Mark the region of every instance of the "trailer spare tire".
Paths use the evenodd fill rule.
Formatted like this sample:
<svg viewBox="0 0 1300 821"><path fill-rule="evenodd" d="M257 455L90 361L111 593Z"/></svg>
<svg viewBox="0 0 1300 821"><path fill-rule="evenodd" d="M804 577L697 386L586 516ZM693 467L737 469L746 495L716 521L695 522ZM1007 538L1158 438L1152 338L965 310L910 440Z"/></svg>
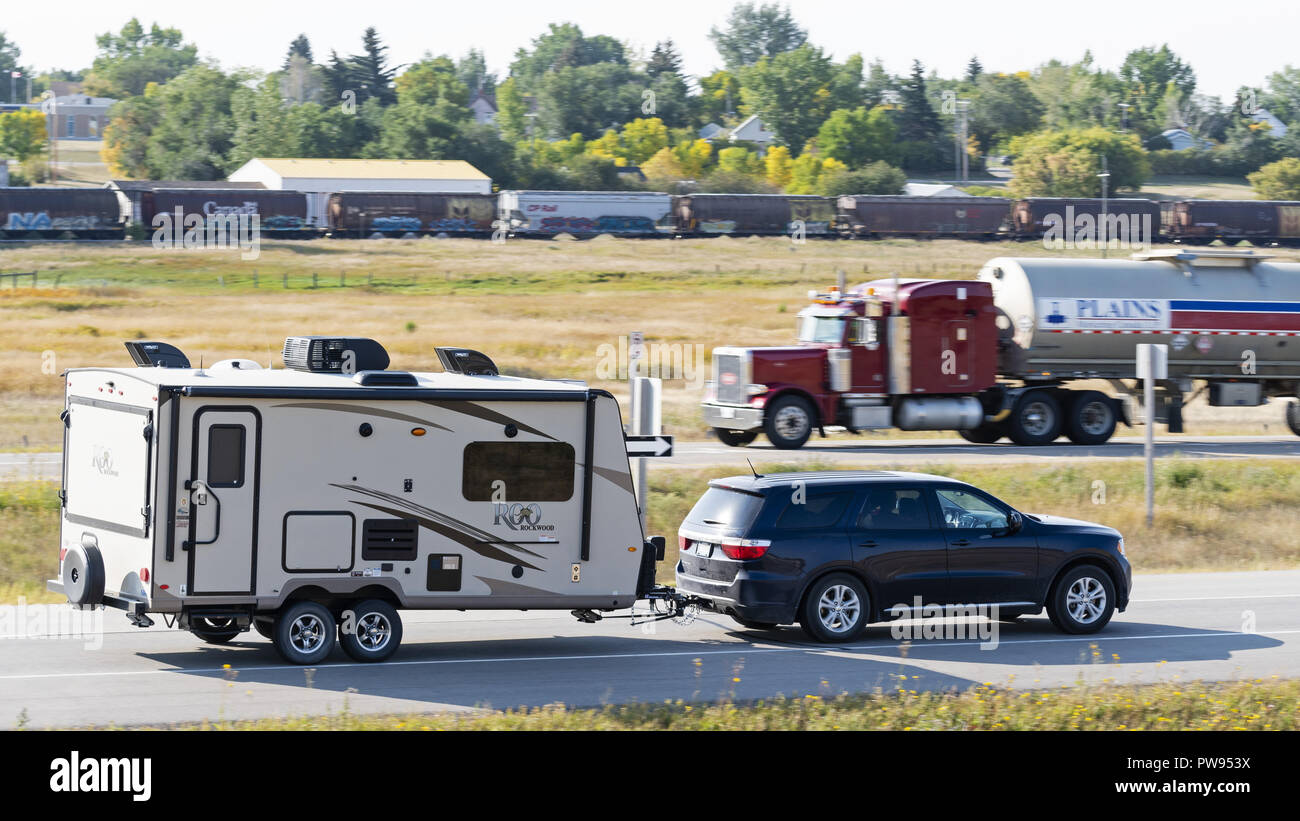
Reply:
<svg viewBox="0 0 1300 821"><path fill-rule="evenodd" d="M1285 413L1286 423L1293 434L1300 436L1300 401L1294 400L1288 404Z"/></svg>
<svg viewBox="0 0 1300 821"><path fill-rule="evenodd" d="M720 442L725 445L733 447L738 447L745 446L753 442L757 437L759 431L738 431L721 428L714 428L713 430Z"/></svg>
<svg viewBox="0 0 1300 821"><path fill-rule="evenodd" d="M779 449L799 449L808 440L816 423L815 411L810 403L800 396L788 394L780 397L766 407L764 417L764 432L773 445Z"/></svg>
<svg viewBox="0 0 1300 821"><path fill-rule="evenodd" d="M190 630L195 636L208 643L215 644L227 644L243 631L232 617L202 617L192 620Z"/></svg>
<svg viewBox="0 0 1300 821"><path fill-rule="evenodd" d="M102 557L98 548L92 545L77 545L69 549L62 560L61 579L65 593L70 603L76 605L97 605L102 602L105 586L105 575Z"/></svg>
<svg viewBox="0 0 1300 821"><path fill-rule="evenodd" d="M1071 398L1065 427L1067 435L1071 442L1082 445L1095 445L1104 443L1110 439L1114 432L1118 420L1114 401L1099 391L1084 391Z"/></svg>
<svg viewBox="0 0 1300 821"><path fill-rule="evenodd" d="M1014 406L1011 414L1006 421L1009 438L1018 445L1027 446L1049 444L1059 437L1062 429L1062 416L1060 404L1050 391L1038 389L1027 391L1019 397Z"/></svg>

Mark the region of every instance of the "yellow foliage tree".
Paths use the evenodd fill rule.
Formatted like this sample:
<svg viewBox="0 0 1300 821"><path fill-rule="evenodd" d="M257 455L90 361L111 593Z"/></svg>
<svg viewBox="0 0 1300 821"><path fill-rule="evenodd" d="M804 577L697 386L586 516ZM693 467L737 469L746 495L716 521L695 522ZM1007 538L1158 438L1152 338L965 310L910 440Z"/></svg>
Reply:
<svg viewBox="0 0 1300 821"><path fill-rule="evenodd" d="M767 182L779 188L784 189L788 186L791 180L791 168L792 162L790 152L787 147L778 145L769 149L764 160Z"/></svg>

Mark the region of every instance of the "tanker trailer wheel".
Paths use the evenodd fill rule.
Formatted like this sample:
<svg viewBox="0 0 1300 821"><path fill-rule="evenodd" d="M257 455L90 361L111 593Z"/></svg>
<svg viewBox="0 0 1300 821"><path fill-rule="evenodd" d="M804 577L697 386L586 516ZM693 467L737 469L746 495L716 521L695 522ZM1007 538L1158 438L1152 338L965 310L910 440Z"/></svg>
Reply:
<svg viewBox="0 0 1300 821"><path fill-rule="evenodd" d="M1294 435L1300 436L1300 401L1294 400L1288 404L1285 413L1285 417L1287 425Z"/></svg>
<svg viewBox="0 0 1300 821"><path fill-rule="evenodd" d="M195 619L191 625L191 632L205 642L213 644L226 644L239 635L242 631L238 626L235 619L226 617L216 618L203 617Z"/></svg>
<svg viewBox="0 0 1300 821"><path fill-rule="evenodd" d="M811 435L815 422L815 415L811 404L801 397L794 395L785 395L768 405L765 412L764 431L767 437L777 449L797 449L803 446Z"/></svg>
<svg viewBox="0 0 1300 821"><path fill-rule="evenodd" d="M1103 393L1096 391L1084 391L1073 397L1069 404L1065 430L1071 442L1081 445L1095 445L1102 444L1109 440L1113 434L1117 423L1117 417L1114 403Z"/></svg>
<svg viewBox="0 0 1300 821"><path fill-rule="evenodd" d="M959 435L968 442L979 444L992 444L997 442L1006 434L1001 424L984 423L975 428L959 430Z"/></svg>
<svg viewBox="0 0 1300 821"><path fill-rule="evenodd" d="M753 442L756 438L758 434L758 430L750 431L737 431L720 428L713 428L714 433L722 444L733 447L743 447Z"/></svg>
<svg viewBox="0 0 1300 821"><path fill-rule="evenodd" d="M1060 435L1062 428L1062 416L1060 404L1048 390L1030 390L1020 396L1007 420L1009 438L1017 445L1028 446L1050 444Z"/></svg>

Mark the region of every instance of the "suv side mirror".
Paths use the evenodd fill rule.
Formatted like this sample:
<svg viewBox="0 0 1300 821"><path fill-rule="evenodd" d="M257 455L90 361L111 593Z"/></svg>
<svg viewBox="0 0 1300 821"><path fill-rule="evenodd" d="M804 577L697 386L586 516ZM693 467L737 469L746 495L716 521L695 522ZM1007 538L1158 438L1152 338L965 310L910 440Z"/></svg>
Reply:
<svg viewBox="0 0 1300 821"><path fill-rule="evenodd" d="M1008 522L1008 526L1006 534L1010 535L1020 531L1023 526L1023 515L1013 510L1009 515Z"/></svg>

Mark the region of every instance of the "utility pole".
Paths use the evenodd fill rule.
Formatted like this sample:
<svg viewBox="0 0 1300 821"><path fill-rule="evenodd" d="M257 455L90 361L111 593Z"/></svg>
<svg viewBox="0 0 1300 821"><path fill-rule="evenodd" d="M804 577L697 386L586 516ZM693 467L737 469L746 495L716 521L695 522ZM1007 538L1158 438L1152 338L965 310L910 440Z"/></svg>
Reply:
<svg viewBox="0 0 1300 821"><path fill-rule="evenodd" d="M1106 230L1107 220L1108 192L1108 182L1109 178L1108 163L1106 155L1102 155L1102 173L1096 175L1101 179L1102 187L1102 205L1098 228L1098 235L1102 244L1103 258L1107 258L1109 241Z"/></svg>

